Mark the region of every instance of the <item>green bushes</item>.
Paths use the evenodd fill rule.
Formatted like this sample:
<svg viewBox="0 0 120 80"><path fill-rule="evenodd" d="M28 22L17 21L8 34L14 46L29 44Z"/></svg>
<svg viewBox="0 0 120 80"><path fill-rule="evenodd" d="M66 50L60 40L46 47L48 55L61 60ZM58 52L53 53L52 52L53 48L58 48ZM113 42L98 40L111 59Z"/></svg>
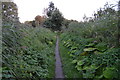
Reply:
<svg viewBox="0 0 120 80"><path fill-rule="evenodd" d="M108 11L113 9L111 8L107 8L104 10L102 10L101 14L96 13L98 14L96 15L100 15L92 19L92 21L90 20L82 22L72 22L68 25L68 29L63 33L60 35L62 44L61 45L65 47L65 49L66 53L61 53L61 55L65 55L69 55L68 59L64 59L63 60L64 63L66 63L66 65L63 65L64 71L67 72L74 70L73 71L73 72L75 71L72 67L68 69L66 69L67 65L69 65L73 64L75 69L78 71L79 77L84 78L88 78L97 79L95 78L104 79L108 79L119 78L119 65L120 61L118 57L120 52L120 48L117 48L117 46L116 42L118 33L117 28L117 11L114 11L114 14L111 12ZM65 73L65 75L70 75L70 73ZM69 62L65 61L68 60ZM66 77L70 77L70 76L68 76ZM72 78L73 76L71 75ZM63 56L63 58L65 57ZM69 71L66 71L67 70Z"/></svg>
<svg viewBox="0 0 120 80"><path fill-rule="evenodd" d="M3 72L2 70L3 76L3 78L49 78L54 76L54 53L55 37L54 32L53 34L50 30L43 28L35 28L27 27L22 26L21 28L17 29L11 26L3 26L3 45L2 56L3 56L2 60L3 66L2 64Z"/></svg>
<svg viewBox="0 0 120 80"><path fill-rule="evenodd" d="M113 53L112 51L110 52L109 50L108 52L106 51L105 53L94 55L85 56L81 56L80 58L73 60L72 64L73 63L76 64L75 68L79 71L81 71L83 76L83 78L118 78L118 65L117 65L119 61L118 57L117 57L119 53L118 54L118 49L115 50L117 51ZM110 73L108 72L110 71ZM108 70L109 68L109 71Z"/></svg>
<svg viewBox="0 0 120 80"><path fill-rule="evenodd" d="M85 39L79 39L79 44L77 41L73 40L75 38L73 37L74 38L70 37L66 37L64 38L62 37L66 35L64 34L61 35L62 41L62 45L67 48L67 52L65 53L61 53L65 55L65 54L70 56L71 57L67 57L65 58L71 58L71 62L69 62L65 65L63 65L63 68L72 63L73 63L74 67L75 68L79 71L77 72L81 72L81 75L78 75L82 77L80 78L103 78L101 79L108 78L119 78L118 74L119 69L119 65L118 65L120 61L119 58L118 59L120 49L118 48L109 48L106 43L102 42L101 43L99 42L100 43L95 42L93 38ZM67 62L64 59L63 63ZM71 73L66 73L66 75L68 75ZM70 40L65 40L68 39ZM68 60L70 59L66 59Z"/></svg>

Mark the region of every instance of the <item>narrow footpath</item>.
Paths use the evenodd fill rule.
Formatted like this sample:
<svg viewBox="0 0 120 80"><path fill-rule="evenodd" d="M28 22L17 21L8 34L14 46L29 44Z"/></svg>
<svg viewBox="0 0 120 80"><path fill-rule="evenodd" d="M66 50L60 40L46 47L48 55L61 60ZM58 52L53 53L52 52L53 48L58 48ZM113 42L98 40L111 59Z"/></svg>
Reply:
<svg viewBox="0 0 120 80"><path fill-rule="evenodd" d="M56 46L55 51L55 57L56 61L55 66L55 78L64 78L64 74L63 73L61 60L59 52L59 36L57 36Z"/></svg>

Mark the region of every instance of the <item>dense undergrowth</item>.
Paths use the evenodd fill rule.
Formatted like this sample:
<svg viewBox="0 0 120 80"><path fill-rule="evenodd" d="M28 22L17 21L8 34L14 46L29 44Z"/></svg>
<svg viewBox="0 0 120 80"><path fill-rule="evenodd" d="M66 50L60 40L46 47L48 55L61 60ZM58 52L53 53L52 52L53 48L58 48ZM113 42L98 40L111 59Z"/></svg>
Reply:
<svg viewBox="0 0 120 80"><path fill-rule="evenodd" d="M55 34L49 30L44 28L36 28L28 27L24 25L21 26L16 28L13 26L8 25L6 26L7 25L3 26L3 30L2 35L3 33L2 50L2 77L5 78L30 78L34 79L41 78L50 78L54 77L54 61L55 63L54 56L55 38Z"/></svg>
<svg viewBox="0 0 120 80"><path fill-rule="evenodd" d="M97 79L97 78L102 79L108 79L119 78L120 73L119 70L119 66L120 61L119 58L120 52L120 48L118 47L117 46L117 39L118 31L117 24L118 20L117 15L117 11L109 7L108 9L108 7L104 9L97 12L100 12L96 14L97 16L90 20L82 22L78 22L74 21L69 23L67 27L69 27L68 28L64 30L64 32L60 35L61 39L61 47L60 49L62 53L61 53L63 65L63 69L65 74L67 78L74 78L76 74L76 77L84 78L88 78ZM73 71L73 75L71 75L72 73ZM74 69L73 68L74 65ZM74 70L75 68L76 70ZM77 72L75 71L77 70ZM67 56L64 56L65 55Z"/></svg>
<svg viewBox="0 0 120 80"><path fill-rule="evenodd" d="M64 74L66 78L83 78L102 79L100 80L119 78L120 73L119 71L120 61L119 57L120 53L119 40L118 35L120 35L118 32L118 13L119 12L112 8L114 8L114 6L106 4L104 8L99 10L95 13L93 18L90 18L84 17L84 22L80 22L72 20L69 20L65 19L64 21L60 19L60 24L53 19L57 25L60 29L58 29L61 33L57 32L55 33L51 31L48 29L41 27L34 27L34 28L24 24L21 24L18 19L17 12L17 7L14 6L10 7L14 9L10 9L9 4L10 3L6 3L8 4L3 6L3 16L2 37L2 68L0 68L0 71L2 71L2 74L3 80L6 78L12 79L21 78L26 80L31 78L36 80L42 78L54 78L54 69L55 69L54 65L55 61L54 56L55 43L56 39L55 34L61 35L60 36L60 50L63 66ZM12 19L13 15L17 17L10 20L9 21L10 16ZM51 27L55 27L52 23L50 23ZM63 24L63 27L61 28L61 24ZM11 11L11 15L10 12L8 12Z"/></svg>

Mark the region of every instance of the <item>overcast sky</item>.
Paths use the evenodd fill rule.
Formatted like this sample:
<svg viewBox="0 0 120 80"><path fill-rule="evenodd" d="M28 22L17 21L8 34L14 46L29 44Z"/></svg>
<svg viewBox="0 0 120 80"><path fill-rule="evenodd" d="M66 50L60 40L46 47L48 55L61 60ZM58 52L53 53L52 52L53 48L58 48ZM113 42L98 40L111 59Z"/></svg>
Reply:
<svg viewBox="0 0 120 80"><path fill-rule="evenodd" d="M55 5L62 13L65 18L70 19L81 21L83 18L83 17L85 13L87 17L91 17L94 12L95 11L101 7L103 8L104 4L107 2L109 2L111 4L116 4L118 3L116 2L120 0L13 0L17 5L18 7L18 11L19 15L18 15L20 19L21 22L27 21L34 20L35 16L39 15L43 15L44 8L47 8L49 4L50 1L52 1Z"/></svg>

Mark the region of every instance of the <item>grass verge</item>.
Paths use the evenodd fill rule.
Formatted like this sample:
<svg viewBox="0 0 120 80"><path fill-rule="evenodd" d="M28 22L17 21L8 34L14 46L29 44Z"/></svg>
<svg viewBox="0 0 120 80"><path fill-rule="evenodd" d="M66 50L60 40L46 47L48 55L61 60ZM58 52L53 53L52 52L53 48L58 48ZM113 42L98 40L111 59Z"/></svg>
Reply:
<svg viewBox="0 0 120 80"><path fill-rule="evenodd" d="M59 45L60 47L60 54L62 62L63 70L65 77L66 78L81 78L82 77L81 73L76 70L78 69L75 69L75 65L71 63L72 61L72 59L69 55L68 53L67 55L68 49L63 46L61 40Z"/></svg>

